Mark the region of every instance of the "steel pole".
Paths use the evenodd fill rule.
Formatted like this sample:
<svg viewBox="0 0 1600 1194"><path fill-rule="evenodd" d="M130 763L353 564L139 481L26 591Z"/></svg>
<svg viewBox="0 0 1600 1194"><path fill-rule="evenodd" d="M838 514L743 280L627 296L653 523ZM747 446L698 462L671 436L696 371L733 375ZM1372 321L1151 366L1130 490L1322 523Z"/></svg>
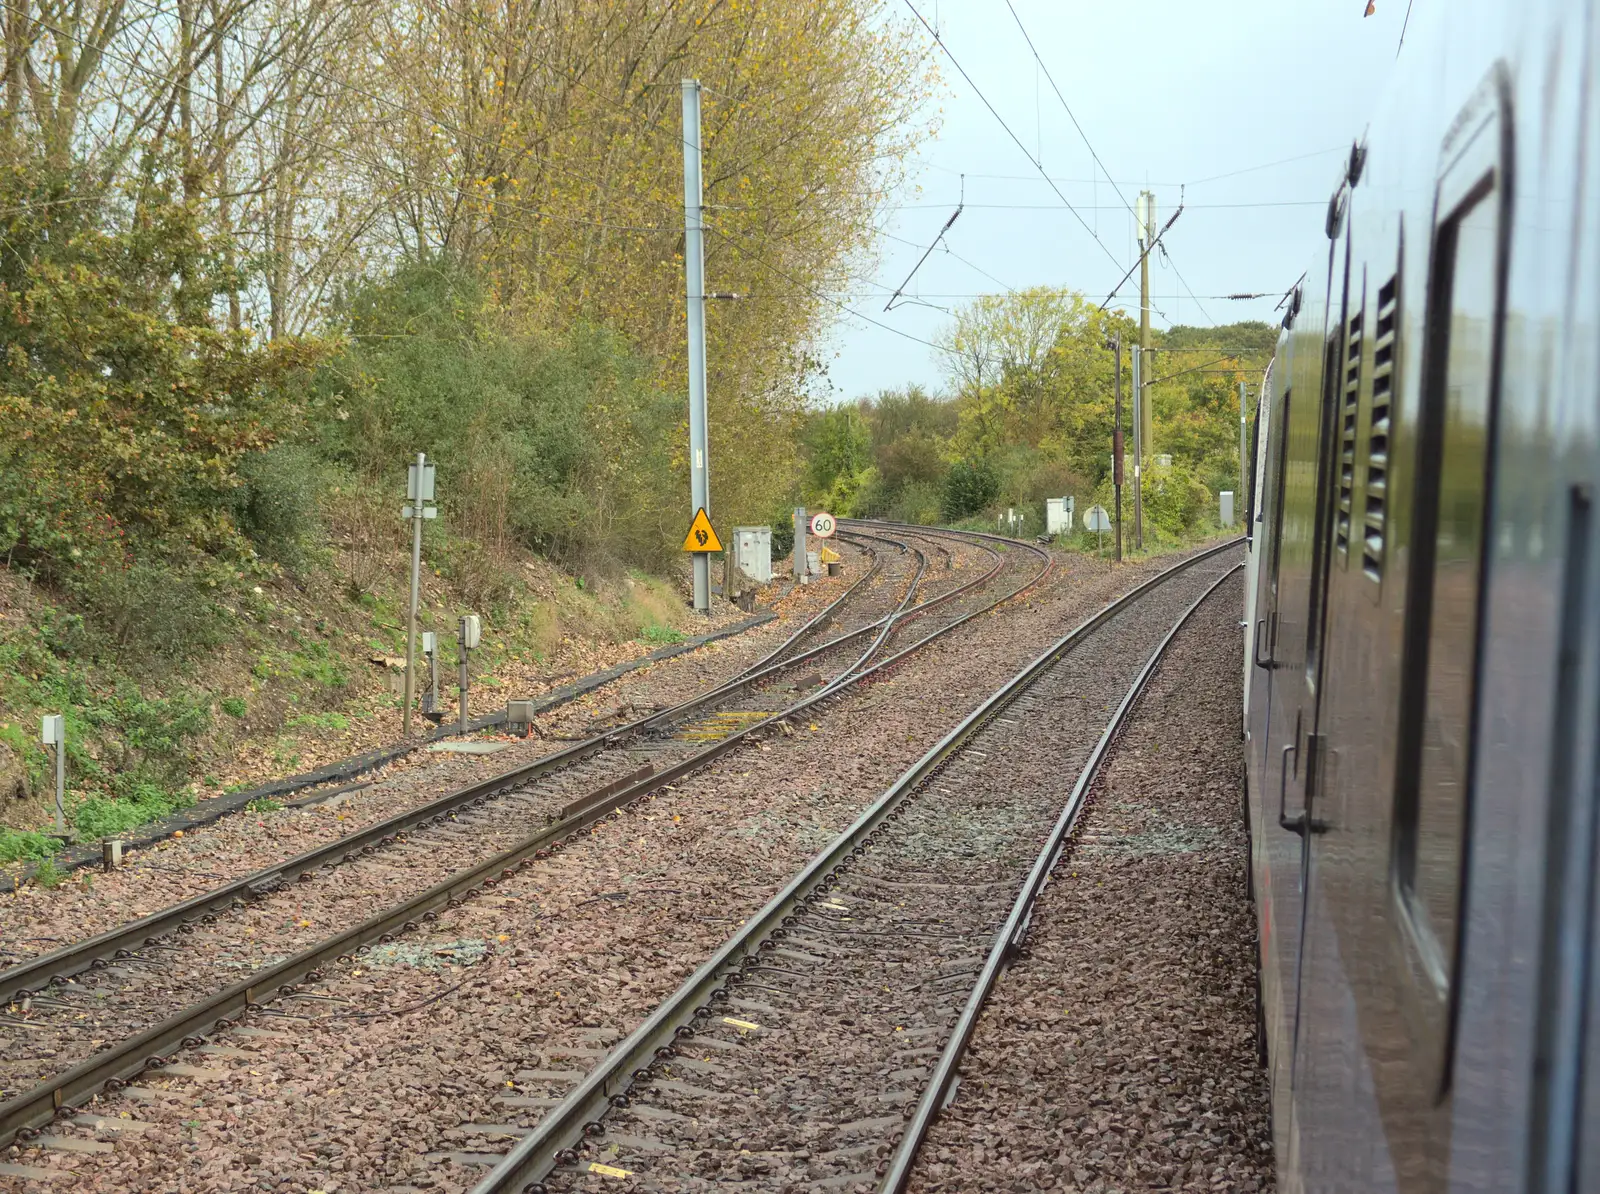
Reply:
<svg viewBox="0 0 1600 1194"><path fill-rule="evenodd" d="M1145 450L1142 428L1144 397L1142 391L1142 349L1136 348L1131 352L1132 370L1132 390L1134 445L1133 486L1134 526L1134 551L1142 551L1142 462Z"/></svg>
<svg viewBox="0 0 1600 1194"><path fill-rule="evenodd" d="M411 733L412 707L415 690L415 648L416 628L419 606L420 572L424 502L422 496L424 471L426 463L425 452L416 456L417 494L412 500L411 514L413 525L413 536L406 646L406 665L404 683L403 737Z"/></svg>
<svg viewBox="0 0 1600 1194"><path fill-rule="evenodd" d="M1123 551L1123 522L1122 491L1124 476L1123 401L1121 370L1121 350L1120 337L1113 338L1113 349L1115 356L1115 404L1113 446L1113 471L1115 502L1115 560L1121 563Z"/></svg>
<svg viewBox="0 0 1600 1194"><path fill-rule="evenodd" d="M708 452L707 433L704 263L700 110L700 84L695 80L682 80L682 111L684 154L685 260L688 342L691 515L704 508L709 518ZM693 557L693 605L697 611L710 612L710 562L708 553L696 552Z"/></svg>
<svg viewBox="0 0 1600 1194"><path fill-rule="evenodd" d="M792 560L794 580L797 585L804 583L807 570L807 517L805 507L796 507L793 514L794 536L792 551Z"/></svg>
<svg viewBox="0 0 1600 1194"><path fill-rule="evenodd" d="M1156 232L1156 204L1153 192L1145 191L1145 226L1140 230L1141 246L1140 276L1141 298L1139 356L1141 370L1150 364L1146 355L1150 350L1150 343L1149 250L1153 249ZM1139 461L1153 453L1153 413L1146 404L1141 403L1139 429Z"/></svg>
<svg viewBox="0 0 1600 1194"><path fill-rule="evenodd" d="M65 770L65 731L54 745L55 760L55 814L56 830L58 834L64 834L66 830L64 810Z"/></svg>

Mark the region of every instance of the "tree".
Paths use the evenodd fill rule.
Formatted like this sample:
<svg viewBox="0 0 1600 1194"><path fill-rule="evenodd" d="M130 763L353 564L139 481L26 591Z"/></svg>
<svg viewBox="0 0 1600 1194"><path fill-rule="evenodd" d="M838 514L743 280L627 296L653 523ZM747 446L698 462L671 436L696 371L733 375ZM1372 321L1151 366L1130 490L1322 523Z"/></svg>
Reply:
<svg viewBox="0 0 1600 1194"><path fill-rule="evenodd" d="M1121 314L1101 312L1079 292L1036 287L1025 291L981 298L958 310L952 323L941 332L939 342L946 347L947 378L961 397L959 443L967 453L988 453L1019 444L1054 455L1085 474L1097 475L1110 447L1114 358L1106 343L1114 332L1130 339L1133 325Z"/></svg>

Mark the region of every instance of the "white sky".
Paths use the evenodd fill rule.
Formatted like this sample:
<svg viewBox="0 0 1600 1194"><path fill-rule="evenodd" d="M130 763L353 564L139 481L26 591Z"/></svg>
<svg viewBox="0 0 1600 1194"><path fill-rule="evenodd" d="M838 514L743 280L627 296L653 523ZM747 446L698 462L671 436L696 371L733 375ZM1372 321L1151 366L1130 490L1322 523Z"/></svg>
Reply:
<svg viewBox="0 0 1600 1194"><path fill-rule="evenodd" d="M1129 204L1143 186L1156 194L1158 227L1174 212L1184 183L1186 208L1165 239L1172 262L1151 261L1155 326L1277 319L1272 308L1320 247L1325 210L1348 149L1374 109L1395 57L1408 0L1378 0L1374 16L1362 18L1363 0L1101 0L1011 0L1063 97ZM1002 0L912 0L986 97L1027 148L1019 148L944 54L934 49L946 86L942 128L912 170L918 187L884 222L876 271L851 286L848 306L895 331L842 315L824 346L834 402L916 382L937 390L942 378L937 352L896 332L929 340L948 317L942 310L903 301L886 314L883 305L955 208L965 173L965 211L907 291L947 308L975 294L1034 285L1068 286L1101 301L1135 257L1132 217L1094 162ZM1073 216L1028 159L1037 156L1101 243ZM1273 297L1242 303L1208 296L1262 291ZM1121 291L1136 316L1138 275ZM896 14L914 20L904 0L888 0ZM1277 162L1284 163L1224 178L1213 177Z"/></svg>

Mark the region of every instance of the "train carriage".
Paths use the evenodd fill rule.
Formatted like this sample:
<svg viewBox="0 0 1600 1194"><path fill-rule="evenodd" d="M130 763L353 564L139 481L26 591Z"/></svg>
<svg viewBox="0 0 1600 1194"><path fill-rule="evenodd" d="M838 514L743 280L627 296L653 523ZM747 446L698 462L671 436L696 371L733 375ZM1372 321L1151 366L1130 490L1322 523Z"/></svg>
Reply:
<svg viewBox="0 0 1600 1194"><path fill-rule="evenodd" d="M1596 742L1600 735L1600 561L1592 503L1600 476L1600 17L1593 2L1419 4L1386 97L1346 162L1326 215L1326 238L1294 292L1257 414L1246 613L1245 744L1251 867L1261 945L1261 1014L1282 1186L1289 1191L1600 1191L1600 976L1596 976Z"/></svg>

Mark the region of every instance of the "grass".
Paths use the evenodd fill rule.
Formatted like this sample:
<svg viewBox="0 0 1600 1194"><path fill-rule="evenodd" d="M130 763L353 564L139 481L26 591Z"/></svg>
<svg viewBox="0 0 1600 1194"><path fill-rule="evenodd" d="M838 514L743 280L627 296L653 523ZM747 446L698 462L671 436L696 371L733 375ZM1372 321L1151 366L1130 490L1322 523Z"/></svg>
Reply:
<svg viewBox="0 0 1600 1194"><path fill-rule="evenodd" d="M191 781L213 791L233 777L219 765L247 744L266 748L266 771L279 775L298 766L303 751L400 705L368 662L371 653L395 654L403 642L404 570L390 567L401 548L318 556L287 587L261 573L266 592L255 592L248 577L225 611L227 642L148 668L147 649L112 642L64 607L67 597L0 563L0 607L21 614L0 619L0 754L12 754L25 771L33 797L24 808L6 809L0 831L0 863L39 864L61 848L61 842L38 829L49 826L50 755L37 742L38 716L59 711L67 718L68 821L79 841L119 836L192 804ZM453 581L448 553L430 540L430 550L439 552L420 623L439 631L442 673L454 675L455 613L466 607L486 612L484 648L475 656L476 684L494 700L507 683L495 670L530 658L540 663L566 653L569 640L656 647L698 633L680 595L668 581L640 571L573 578L525 553L481 559L460 548L463 581ZM225 790L235 792L257 786L264 777L253 772ZM464 583L505 591L492 602ZM252 813L275 811L277 802L251 802Z"/></svg>
<svg viewBox="0 0 1600 1194"><path fill-rule="evenodd" d="M72 821L79 838L86 841L113 836L193 805L194 798L188 792L170 793L151 783L140 782L132 785L127 796L119 797L91 796L81 801L72 812Z"/></svg>
<svg viewBox="0 0 1600 1194"><path fill-rule="evenodd" d="M9 863L21 861L43 861L61 848L61 843L56 839L35 831L22 831L0 827L0 863Z"/></svg>
<svg viewBox="0 0 1600 1194"><path fill-rule="evenodd" d="M47 858L38 863L31 879L37 886L48 889L52 889L60 885L65 879L65 874L55 863L53 859Z"/></svg>
<svg viewBox="0 0 1600 1194"><path fill-rule="evenodd" d="M322 731L344 731L350 729L350 721L347 715L336 712L327 712L318 714L302 714L289 718L285 728L304 728Z"/></svg>
<svg viewBox="0 0 1600 1194"><path fill-rule="evenodd" d="M284 807L282 803L274 799L262 797L254 799L248 802L245 807L250 813L264 814L279 811Z"/></svg>

